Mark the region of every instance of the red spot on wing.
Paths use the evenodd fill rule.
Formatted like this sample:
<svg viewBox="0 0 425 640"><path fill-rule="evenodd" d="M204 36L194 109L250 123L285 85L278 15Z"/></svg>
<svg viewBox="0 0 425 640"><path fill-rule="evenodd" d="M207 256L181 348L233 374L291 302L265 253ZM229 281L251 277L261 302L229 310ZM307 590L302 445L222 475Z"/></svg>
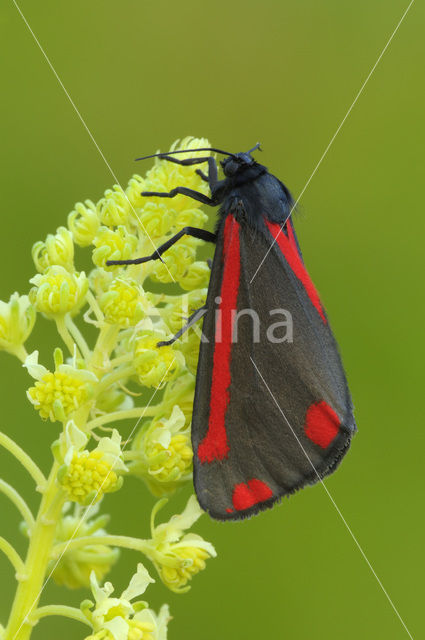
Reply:
<svg viewBox="0 0 425 640"><path fill-rule="evenodd" d="M224 264L221 289L220 293L221 299L216 327L216 342L213 359L213 364L209 421L206 435L198 447L197 453L200 461L209 463L215 460L221 460L227 456L229 449L225 426L225 417L229 399L229 388L231 380L230 369L232 338L234 315L236 309L240 275L240 249L239 224L230 214L226 219L224 229L223 258Z"/></svg>
<svg viewBox="0 0 425 640"><path fill-rule="evenodd" d="M291 222L287 221L287 236L279 223L272 223L266 220L266 223L282 252L294 274L302 284L310 300L320 315L325 324L327 321L318 293L304 265L299 252Z"/></svg>
<svg viewBox="0 0 425 640"><path fill-rule="evenodd" d="M269 486L264 482L256 478L254 478L245 483L240 483L235 485L233 492L232 500L234 508L238 511L244 510L269 499L273 496L273 493Z"/></svg>
<svg viewBox="0 0 425 640"><path fill-rule="evenodd" d="M334 410L324 401L311 404L307 411L304 428L307 437L314 443L323 448L327 448L338 434L340 426L340 420Z"/></svg>

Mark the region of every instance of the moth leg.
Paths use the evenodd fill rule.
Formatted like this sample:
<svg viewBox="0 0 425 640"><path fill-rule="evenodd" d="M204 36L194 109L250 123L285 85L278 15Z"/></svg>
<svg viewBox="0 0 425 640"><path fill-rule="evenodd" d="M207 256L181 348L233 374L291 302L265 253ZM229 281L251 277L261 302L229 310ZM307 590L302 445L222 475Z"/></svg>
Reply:
<svg viewBox="0 0 425 640"><path fill-rule="evenodd" d="M198 169L196 172L202 179L208 183L213 194L212 199L199 192L185 187L177 187L168 192L141 192L142 196L168 197L171 198L180 194L185 195L210 206L216 206L219 202L214 193L219 184L218 175L218 170L215 158L211 156L194 158L180 159L165 154L160 156L163 159L182 166L191 166L208 162L208 175Z"/></svg>
<svg viewBox="0 0 425 640"><path fill-rule="evenodd" d="M202 180L209 183L209 178L202 170L198 169L196 170L196 174L200 176Z"/></svg>
<svg viewBox="0 0 425 640"><path fill-rule="evenodd" d="M162 341L157 343L158 347L164 346L168 346L172 344L177 340L194 324L204 316L207 311L206 304L192 313L187 320L186 324L170 339L166 341Z"/></svg>
<svg viewBox="0 0 425 640"><path fill-rule="evenodd" d="M139 264L153 260L161 259L162 261L161 255L179 240L182 236L187 235L209 242L215 243L217 239L216 234L206 230L188 226L183 228L167 241L158 247L151 255L136 259L122 260L110 260L106 261L106 266L117 265L126 265Z"/></svg>
<svg viewBox="0 0 425 640"><path fill-rule="evenodd" d="M203 173L199 168L196 172L204 181L208 182L211 190L213 191L216 187L218 183L218 170L216 162L214 157L211 156L207 157L208 167L208 176Z"/></svg>
<svg viewBox="0 0 425 640"><path fill-rule="evenodd" d="M217 184L218 180L218 170L216 161L213 156L194 158L183 159L183 160L164 154L161 158L179 165L186 166L191 166L197 164L208 163L208 176L200 169L196 170L196 172L204 181L208 182L210 187L213 188Z"/></svg>
<svg viewBox="0 0 425 640"><path fill-rule="evenodd" d="M203 194L195 190L189 188L183 187L177 187L168 192L155 192L145 191L141 193L142 196L149 197L157 197L172 198L178 195L185 195L204 204L212 206L216 206L218 203L214 200Z"/></svg>

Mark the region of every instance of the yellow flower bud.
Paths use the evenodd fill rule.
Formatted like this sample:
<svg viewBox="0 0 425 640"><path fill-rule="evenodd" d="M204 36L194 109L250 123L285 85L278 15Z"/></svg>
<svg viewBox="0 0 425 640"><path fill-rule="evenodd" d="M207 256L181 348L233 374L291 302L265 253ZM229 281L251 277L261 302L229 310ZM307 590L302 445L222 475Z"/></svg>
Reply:
<svg viewBox="0 0 425 640"><path fill-rule="evenodd" d="M88 386L78 377L74 377L63 372L49 372L44 377L28 390L28 397L40 414L41 418L45 420L49 418L52 422L59 420L64 416L66 418L75 411L89 399L90 395Z"/></svg>
<svg viewBox="0 0 425 640"><path fill-rule="evenodd" d="M191 314L202 307L205 303L207 292L207 288L192 291L188 294L176 297L176 301L173 303L161 308L161 315L170 333L175 334L182 328Z"/></svg>
<svg viewBox="0 0 425 640"><path fill-rule="evenodd" d="M63 357L61 352L58 348L55 352L56 367L54 372L49 371L43 366L38 364L38 351L28 356L24 365L36 380L36 384L27 391L27 396L44 421L48 419L52 422L57 420L63 421L92 398L93 386L97 381L96 375L84 369L78 369L63 363Z"/></svg>
<svg viewBox="0 0 425 640"><path fill-rule="evenodd" d="M145 198L145 202L139 214L139 223L140 231L149 237L154 240L159 238L168 233L173 223L175 213L173 209L162 203L153 202Z"/></svg>
<svg viewBox="0 0 425 640"><path fill-rule="evenodd" d="M113 597L114 587L109 581L102 586L99 585L95 575L91 574L90 581L94 602L88 600L81 603L81 611L86 618L93 631L92 635L88 636L85 640L165 640L167 633L167 624L170 619L168 606L163 604L158 615L147 607L147 603L139 601L132 603L135 598L143 594L150 583L154 581L140 562L136 573L131 579L129 585L122 593L120 597Z"/></svg>
<svg viewBox="0 0 425 640"><path fill-rule="evenodd" d="M174 350L172 346L165 346L157 347L157 343L165 338L159 334L145 335L137 338L134 342L134 362L136 370L140 383L145 386L161 388L168 381L174 378L184 363L184 358L180 352Z"/></svg>
<svg viewBox="0 0 425 640"><path fill-rule="evenodd" d="M132 444L132 452L138 454L138 458L132 457L132 462L129 466L131 473L145 481L151 492L156 496L163 496L173 492L184 483L191 479L193 454L190 439L190 428L185 426L186 419L180 408L176 405L168 418L154 419L150 424L144 425L136 436Z"/></svg>
<svg viewBox="0 0 425 640"><path fill-rule="evenodd" d="M128 627L128 631L126 636L126 640L156 640L156 636L152 635L155 631L155 625L148 622L139 622L136 620L132 619L127 621ZM107 629L103 629L85 638L84 640L116 640L116 637Z"/></svg>
<svg viewBox="0 0 425 640"><path fill-rule="evenodd" d="M183 547L178 544L171 546L170 550L174 554L174 558L180 561L176 567L168 566L166 564L159 566L159 575L166 586L175 592L183 592L187 590L187 584L192 578L195 575L206 567L206 560L211 557L210 553L203 548L192 546Z"/></svg>
<svg viewBox="0 0 425 640"><path fill-rule="evenodd" d="M127 231L124 226L118 226L115 231L103 226L100 229L93 242L95 249L92 258L95 265L99 267L105 267L106 260L117 260L128 259L134 257L138 242L137 237ZM107 269L118 269L121 267L107 267Z"/></svg>
<svg viewBox="0 0 425 640"><path fill-rule="evenodd" d="M211 271L206 261L196 261L191 264L183 275L179 278L179 283L182 288L189 291L195 289L203 288L207 287L210 277Z"/></svg>
<svg viewBox="0 0 425 640"><path fill-rule="evenodd" d="M145 181L142 177L137 174L134 174L128 183L128 186L126 190L126 194L131 204L135 208L139 208L145 205L147 201L146 197L141 196L142 191L146 190L145 187Z"/></svg>
<svg viewBox="0 0 425 640"><path fill-rule="evenodd" d="M60 265L70 272L74 271L74 247L72 235L70 231L64 227L58 227L56 234L49 234L44 242L40 241L34 244L32 248L32 257L37 270L42 274L51 266L56 265Z"/></svg>
<svg viewBox="0 0 425 640"><path fill-rule="evenodd" d="M88 439L86 434L77 427L73 420L69 420L59 438L52 446L53 453L57 461L62 463L57 475L58 481L68 496L69 500L83 505L92 504L100 500L103 494L118 490L122 484L122 478L120 474L128 470L122 459L121 437L117 431L113 429L111 437L104 437L100 439L96 449L89 451L84 448Z"/></svg>
<svg viewBox="0 0 425 640"><path fill-rule="evenodd" d="M116 278L111 284L108 289L102 296L99 301L100 306L105 316L105 320L110 324L115 324L123 328L134 326L141 320L144 315L144 306L146 303L143 290L135 281Z"/></svg>
<svg viewBox="0 0 425 640"><path fill-rule="evenodd" d="M157 261L151 274L151 278L155 281L166 283L176 281L180 281L187 273L190 266L195 259L196 253L196 248L199 243L197 239L191 238L187 238L178 241L166 252L162 255L163 262Z"/></svg>
<svg viewBox="0 0 425 640"><path fill-rule="evenodd" d="M76 203L73 211L68 216L68 226L73 236L75 243L81 247L86 247L91 244L98 231L100 224L95 204L90 200L85 200L84 204L80 202Z"/></svg>
<svg viewBox="0 0 425 640"><path fill-rule="evenodd" d="M86 588L90 586L90 576L93 571L98 581L102 581L118 559L120 554L119 549L102 544L96 544L96 537L107 533L103 528L109 520L109 516L105 515L94 518L90 516L97 514L98 506L90 508L90 515L84 513L82 509L78 504L74 504L74 513L66 513L70 506L69 502L67 508L57 526L55 533L55 544L65 543L76 538L88 536L92 536L92 543L82 548L78 548L65 551L57 561L52 561L53 577L56 584L65 586L70 589Z"/></svg>
<svg viewBox="0 0 425 640"><path fill-rule="evenodd" d="M100 267L101 268L96 268L91 271L88 276L89 280L90 286L94 291L95 295L99 298L106 292L113 281L114 277L110 269L108 272L107 270Z"/></svg>
<svg viewBox="0 0 425 640"><path fill-rule="evenodd" d="M50 266L44 274L38 274L29 281L35 285L30 291L29 298L37 310L43 313L48 317L52 317L64 315L69 312L75 313L80 309L84 302L88 289L88 280L84 272L70 274L63 266Z"/></svg>
<svg viewBox="0 0 425 640"><path fill-rule="evenodd" d="M196 374L199 357L200 341L200 337L194 329L189 329L184 335L179 343L179 347L185 357L185 361L186 365L191 373Z"/></svg>
<svg viewBox="0 0 425 640"><path fill-rule="evenodd" d="M114 640L113 636L110 631L106 629L102 629L96 633L91 635L84 638L84 640Z"/></svg>
<svg viewBox="0 0 425 640"><path fill-rule="evenodd" d="M193 525L203 513L194 495L189 498L185 509L181 514L172 516L169 522L155 526L155 515L166 501L160 501L153 509L151 519L152 538L149 542L150 549L146 549L146 555L151 558L164 584L173 591L177 593L185 592L190 588L188 584L192 577L205 568L205 562L208 558L217 556L212 544L206 541L198 535L190 533L183 535L184 531Z"/></svg>
<svg viewBox="0 0 425 640"><path fill-rule="evenodd" d="M172 437L166 449L160 442L153 443L147 453L152 461L150 471L160 482L173 481L186 473L191 467L193 452L190 446L190 439L189 434L178 434ZM162 461L159 459L165 451L166 456Z"/></svg>
<svg viewBox="0 0 425 640"><path fill-rule="evenodd" d="M162 404L163 409L164 407L164 414L177 404L185 417L185 425L189 426L192 419L195 384L195 376L188 372L179 376L168 384L165 389Z"/></svg>
<svg viewBox="0 0 425 640"><path fill-rule="evenodd" d="M186 187L203 193L207 195L209 191L208 185L200 177L192 166L180 166L169 162L165 160L160 160L156 159L155 165L147 174L144 186L144 190L149 191L164 191L169 192L175 187L184 185ZM181 140L176 140L170 149L172 151L176 149L182 150L186 149L188 153L184 153L179 156L181 159L193 157L200 157L199 152L195 153L190 150L202 147L209 147L211 143L206 139L200 139L188 137ZM185 196L179 195L174 198L170 207L179 212L189 209L193 209L193 202ZM211 154L209 152L202 152L203 157ZM156 198L152 198L153 203L157 201Z"/></svg>
<svg viewBox="0 0 425 640"><path fill-rule="evenodd" d="M205 212L198 208L192 208L190 209L186 209L178 213L175 218L174 225L176 228L178 230L186 226L194 226L200 228L202 228L208 219L208 216Z"/></svg>
<svg viewBox="0 0 425 640"><path fill-rule="evenodd" d="M68 465L62 468L62 473L58 474L58 479L63 488L66 492L69 500L84 505L96 502L101 498L103 494L115 491L122 485L122 478L116 474L111 465L105 458L102 452L97 450L91 451L85 450L81 452L74 452L72 459Z"/></svg>
<svg viewBox="0 0 425 640"><path fill-rule="evenodd" d="M30 335L34 325L36 317L36 311L26 295L20 296L16 291L10 298L9 302L0 301L0 349L13 354L18 354L21 350L23 344Z"/></svg>
<svg viewBox="0 0 425 640"><path fill-rule="evenodd" d="M121 225L126 225L131 209L128 197L119 185L114 185L112 190L110 189L106 190L104 196L97 204L97 210L101 223L109 227Z"/></svg>
<svg viewBox="0 0 425 640"><path fill-rule="evenodd" d="M155 630L155 625L151 623L147 622L140 622L134 619L129 622L128 640L154 640L154 636L152 634Z"/></svg>

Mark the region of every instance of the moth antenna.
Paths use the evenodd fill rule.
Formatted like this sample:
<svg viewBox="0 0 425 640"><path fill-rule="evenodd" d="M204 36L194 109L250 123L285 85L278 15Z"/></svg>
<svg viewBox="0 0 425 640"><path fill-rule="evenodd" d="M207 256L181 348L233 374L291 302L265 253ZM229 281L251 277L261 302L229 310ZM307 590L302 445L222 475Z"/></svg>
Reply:
<svg viewBox="0 0 425 640"><path fill-rule="evenodd" d="M164 152L154 154L141 157L135 159L136 161L158 157L162 157L170 155L185 153L195 152L202 151L209 151L226 155L234 157L235 154L222 150L215 148L197 148L199 149L178 150L174 151Z"/></svg>
<svg viewBox="0 0 425 640"><path fill-rule="evenodd" d="M257 150L262 151L259 141L254 147L247 152L249 154Z"/></svg>

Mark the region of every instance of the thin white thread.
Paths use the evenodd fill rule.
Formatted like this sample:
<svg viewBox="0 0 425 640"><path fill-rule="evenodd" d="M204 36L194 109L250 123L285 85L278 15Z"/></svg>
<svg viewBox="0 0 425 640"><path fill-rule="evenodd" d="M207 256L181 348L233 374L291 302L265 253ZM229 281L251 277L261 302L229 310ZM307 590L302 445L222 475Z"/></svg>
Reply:
<svg viewBox="0 0 425 640"><path fill-rule="evenodd" d="M362 85L340 124L331 139L303 188L298 198L293 205L286 219L273 240L264 257L260 263L250 281L251 284L270 252L281 232L284 225L298 204L332 145L363 91L383 56L413 4L415 0L411 0L387 42L381 52L379 56Z"/></svg>
<svg viewBox="0 0 425 640"><path fill-rule="evenodd" d="M411 634L404 621L378 576L373 568L364 551L340 510L321 477L301 442L280 406L251 356L250 359L261 379L286 422L315 473L316 473L318 479L332 503L361 554L375 578L395 613L408 635L413 640L413 636Z"/></svg>

